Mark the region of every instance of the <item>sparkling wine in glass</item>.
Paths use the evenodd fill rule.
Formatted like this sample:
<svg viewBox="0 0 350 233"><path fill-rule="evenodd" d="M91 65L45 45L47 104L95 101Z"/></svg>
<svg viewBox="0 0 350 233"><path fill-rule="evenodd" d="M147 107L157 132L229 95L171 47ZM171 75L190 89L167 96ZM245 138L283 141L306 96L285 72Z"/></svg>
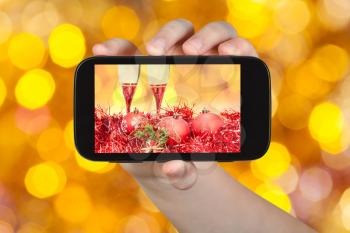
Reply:
<svg viewBox="0 0 350 233"><path fill-rule="evenodd" d="M163 64L157 65L159 64L150 64L148 65L147 66L147 75L148 79L153 95L155 99L157 112L159 114L161 107L161 105L165 90L169 79L170 67L169 65Z"/></svg>
<svg viewBox="0 0 350 233"><path fill-rule="evenodd" d="M129 113L131 108L131 104L135 93L139 77L140 71L140 65L127 64L125 65L118 65L118 72L119 82L122 87L123 95L125 100L126 106L126 112Z"/></svg>

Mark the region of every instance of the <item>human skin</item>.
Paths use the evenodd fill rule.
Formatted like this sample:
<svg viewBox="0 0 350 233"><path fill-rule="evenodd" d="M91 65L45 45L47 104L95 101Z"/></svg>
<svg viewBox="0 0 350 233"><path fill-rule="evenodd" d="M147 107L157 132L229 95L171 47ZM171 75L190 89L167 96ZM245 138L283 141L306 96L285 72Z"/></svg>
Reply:
<svg viewBox="0 0 350 233"><path fill-rule="evenodd" d="M269 233L273 232L294 233L307 233L315 231L297 219L276 207L249 190L229 175L215 162L186 162L179 159L165 162L151 162L122 164L123 168L129 172L136 180L146 193L157 206L171 221L180 233L215 233L254 232ZM164 25L146 45L148 55L220 55L259 56L250 42L238 36L234 28L229 24L222 21L209 23L195 33L192 23L183 19L176 19ZM93 46L93 55L142 55L137 47L129 41L115 38Z"/></svg>

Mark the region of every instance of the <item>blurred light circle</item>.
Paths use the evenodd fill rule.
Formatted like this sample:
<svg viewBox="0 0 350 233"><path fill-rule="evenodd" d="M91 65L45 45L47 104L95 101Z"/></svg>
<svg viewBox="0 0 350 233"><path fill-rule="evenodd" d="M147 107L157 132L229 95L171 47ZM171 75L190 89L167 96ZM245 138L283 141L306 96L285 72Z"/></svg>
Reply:
<svg viewBox="0 0 350 233"><path fill-rule="evenodd" d="M8 53L10 60L12 64L21 69L28 70L39 66L43 64L45 56L46 49L44 43L41 38L36 35L29 33L21 33L14 36L10 41L8 49Z"/></svg>
<svg viewBox="0 0 350 233"><path fill-rule="evenodd" d="M245 38L252 39L261 36L266 30L269 27L270 23L270 16L268 12L266 11L261 11L260 13L255 15L251 18L242 18L235 14L236 13L231 13L227 16L226 20L232 24L237 31L239 35Z"/></svg>
<svg viewBox="0 0 350 233"><path fill-rule="evenodd" d="M268 52L271 52L275 60L277 60L280 64L281 65L288 65L297 64L304 60L308 55L310 48L309 44L304 34L294 34L292 35L285 35L280 37L280 38L274 47Z"/></svg>
<svg viewBox="0 0 350 233"><path fill-rule="evenodd" d="M343 152L349 147L350 143L350 137L348 129L345 129L335 140L327 142L320 142L320 146L322 150L328 153L335 155L337 155Z"/></svg>
<svg viewBox="0 0 350 233"><path fill-rule="evenodd" d="M140 22L138 17L134 10L125 6L114 6L106 11L103 16L101 23L101 26L106 38L110 39L113 38L122 38L128 40L133 40L137 35L139 31L140 26Z"/></svg>
<svg viewBox="0 0 350 233"><path fill-rule="evenodd" d="M14 230L12 226L8 223L4 221L0 220L0 232L3 233L14 233Z"/></svg>
<svg viewBox="0 0 350 233"><path fill-rule="evenodd" d="M51 116L49 110L45 105L44 107L37 109L33 110L29 110L25 108L19 107L17 109L15 115L16 122L16 126L24 132L31 135L38 133L45 129L49 125L51 118Z"/></svg>
<svg viewBox="0 0 350 233"><path fill-rule="evenodd" d="M312 111L309 120L309 130L312 137L320 143L326 143L335 141L341 134L344 126L344 118L342 112L338 106L330 102L324 102L317 105Z"/></svg>
<svg viewBox="0 0 350 233"><path fill-rule="evenodd" d="M271 142L270 146L266 154L261 158L257 160L250 162L251 168L253 173L257 178L272 177L276 177L280 176L285 173L288 169L291 161L291 157L287 148L283 145L279 143L275 142Z"/></svg>
<svg viewBox="0 0 350 233"><path fill-rule="evenodd" d="M285 97L280 100L280 104L279 106L277 115L280 122L286 127L290 129L297 130L301 129L307 126L308 124L308 118L310 113L312 109L312 106L309 100L302 96L296 94L292 94L290 95Z"/></svg>
<svg viewBox="0 0 350 233"><path fill-rule="evenodd" d="M318 11L319 20L329 29L334 30L338 30L342 29L347 26L350 21L350 1L346 0L320 0L322 1L318 1L319 5L319 13Z"/></svg>
<svg viewBox="0 0 350 233"><path fill-rule="evenodd" d="M306 97L312 99L317 99L324 96L330 92L331 88L330 83L318 78L316 74L313 73L311 62L306 60L302 65L296 67L292 67L287 70L287 74L286 79L288 85L292 90L298 94Z"/></svg>
<svg viewBox="0 0 350 233"><path fill-rule="evenodd" d="M317 77L326 81L333 82L337 81L343 78L348 70L349 66L349 58L346 50L338 46L330 44L327 44L317 49L313 57L311 62L313 71Z"/></svg>
<svg viewBox="0 0 350 233"><path fill-rule="evenodd" d="M86 159L77 152L75 152L75 157L76 161L79 166L80 167L88 171L98 173L106 173L112 170L115 166L115 164L107 162L95 161L90 160Z"/></svg>
<svg viewBox="0 0 350 233"><path fill-rule="evenodd" d="M5 84L3 80L3 79L0 78L0 108L4 102L5 99L7 94L7 89Z"/></svg>
<svg viewBox="0 0 350 233"><path fill-rule="evenodd" d="M226 1L229 11L234 14L238 16L237 17L245 19L250 19L258 15L266 9L265 5L263 1L252 0L238 1L234 1L228 0Z"/></svg>
<svg viewBox="0 0 350 233"><path fill-rule="evenodd" d="M53 27L59 24L60 16L54 4L50 2L42 0L33 0L35 1L30 1L25 6L21 13L21 22L23 31L30 32L40 36L44 37L48 36Z"/></svg>
<svg viewBox="0 0 350 233"><path fill-rule="evenodd" d="M49 49L51 57L54 63L63 67L68 68L74 66L80 62L84 57L86 50L85 44L85 40L84 36L82 32L77 26L70 24L62 24L54 28L49 37Z"/></svg>
<svg viewBox="0 0 350 233"><path fill-rule="evenodd" d="M299 180L299 175L297 171L293 165L290 165L287 171L281 176L276 179L273 180L273 182L283 189L284 192L288 194L294 192L298 184Z"/></svg>
<svg viewBox="0 0 350 233"><path fill-rule="evenodd" d="M277 5L274 15L274 21L278 28L283 32L289 34L295 34L300 32L304 30L308 24L310 20L310 11L308 6L305 1L299 0L281 0Z"/></svg>
<svg viewBox="0 0 350 233"><path fill-rule="evenodd" d="M275 185L269 184L266 183L261 185L256 188L255 192L260 196L274 205L278 207L286 212L291 212L292 210L292 205L289 196L279 187Z"/></svg>
<svg viewBox="0 0 350 233"><path fill-rule="evenodd" d="M5 12L0 11L0 44L1 44L8 40L8 39L12 33L13 27L11 19L8 16Z"/></svg>
<svg viewBox="0 0 350 233"><path fill-rule="evenodd" d="M47 162L49 163L44 163L38 164L30 168L27 172L25 178L25 186L28 192L32 195L38 198L46 198L54 195L60 192L64 187L66 183L66 176L64 171L61 166L55 163Z"/></svg>
<svg viewBox="0 0 350 233"><path fill-rule="evenodd" d="M348 150L338 154L334 155L325 151L323 151L321 155L322 155L323 162L329 167L336 170L344 170L350 168L350 153Z"/></svg>
<svg viewBox="0 0 350 233"><path fill-rule="evenodd" d="M350 205L348 205L344 208L343 208L341 217L342 221L342 222L344 226L347 230L350 230Z"/></svg>
<svg viewBox="0 0 350 233"><path fill-rule="evenodd" d="M42 132L39 137L36 146L38 152L41 158L45 160L57 162L61 162L67 159L71 153L71 152L66 146L64 141L64 137L62 129L54 127L53 128L49 128Z"/></svg>
<svg viewBox="0 0 350 233"><path fill-rule="evenodd" d="M84 221L83 227L84 233L114 232L118 233L115 230L116 226L118 223L122 215L119 211L114 208L111 208L103 205L97 204L90 213L89 217Z"/></svg>
<svg viewBox="0 0 350 233"><path fill-rule="evenodd" d="M299 183L299 188L304 198L305 198L310 201L316 202L328 197L331 191L333 186L333 182L331 177L329 173L325 170L317 167L313 167L304 171L301 175Z"/></svg>
<svg viewBox="0 0 350 233"><path fill-rule="evenodd" d="M54 202L54 207L56 212L61 218L70 223L79 223L83 221L87 218L90 213L92 209L92 203L89 195L85 188L77 184L73 184L75 185L70 185L65 188L56 198Z"/></svg>
<svg viewBox="0 0 350 233"><path fill-rule="evenodd" d="M42 69L35 69L27 72L20 78L16 85L15 91L15 95L18 103L24 107L30 109L36 109L41 107L45 105L52 97L54 93L55 89L55 82L52 76L49 72Z"/></svg>

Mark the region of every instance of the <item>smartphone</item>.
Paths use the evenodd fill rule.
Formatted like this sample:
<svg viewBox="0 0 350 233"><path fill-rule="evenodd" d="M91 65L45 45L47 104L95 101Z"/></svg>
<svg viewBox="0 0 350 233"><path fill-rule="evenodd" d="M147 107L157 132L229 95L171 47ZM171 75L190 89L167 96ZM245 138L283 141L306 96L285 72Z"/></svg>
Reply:
<svg viewBox="0 0 350 233"><path fill-rule="evenodd" d="M99 161L129 162L160 161L179 159L189 161L224 161L251 160L259 158L267 151L270 141L271 109L271 101L270 78L268 68L262 60L254 57L222 56L95 56L82 61L78 66L75 73L74 98L74 133L76 148L81 155L90 160Z"/></svg>

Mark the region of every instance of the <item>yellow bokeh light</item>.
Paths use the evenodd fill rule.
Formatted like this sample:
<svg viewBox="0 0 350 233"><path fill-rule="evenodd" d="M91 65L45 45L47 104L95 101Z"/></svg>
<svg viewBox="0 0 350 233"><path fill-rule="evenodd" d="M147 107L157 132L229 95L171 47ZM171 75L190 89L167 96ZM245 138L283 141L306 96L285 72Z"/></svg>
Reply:
<svg viewBox="0 0 350 233"><path fill-rule="evenodd" d="M233 24L240 36L251 39L259 36L264 33L265 30L269 27L270 21L270 16L269 11L265 5L263 1L250 0L242 1L228 1L227 2L229 13L227 17L227 21Z"/></svg>
<svg viewBox="0 0 350 233"><path fill-rule="evenodd" d="M78 27L71 24L61 24L54 29L51 33L49 37L49 49L51 57L53 62L63 67L68 68L74 66L80 62L84 57L86 51L85 40L84 36L82 32Z"/></svg>
<svg viewBox="0 0 350 233"><path fill-rule="evenodd" d="M327 142L321 142L320 145L321 149L326 152L330 154L336 155L341 153L343 152L349 147L350 143L350 137L349 132L348 130L344 130L341 135L333 141Z"/></svg>
<svg viewBox="0 0 350 233"><path fill-rule="evenodd" d="M134 10L124 6L116 6L107 10L104 15L101 22L102 29L105 35L108 39L113 38L121 38L125 39L130 40L134 39L137 35L139 31L140 26L140 22L138 17Z"/></svg>
<svg viewBox="0 0 350 233"><path fill-rule="evenodd" d="M330 44L327 44L316 50L316 51L311 61L313 71L317 77L326 81L333 82L337 81L343 78L348 70L349 64L349 58L347 52L342 48L338 46Z"/></svg>
<svg viewBox="0 0 350 233"><path fill-rule="evenodd" d="M270 146L266 154L261 158L257 160L255 160L250 163L252 171L255 176L260 179L264 179L264 177L277 177L281 175L287 171L289 167L291 160L291 158L288 149L283 145L279 143L275 142L271 142Z"/></svg>
<svg viewBox="0 0 350 233"><path fill-rule="evenodd" d="M258 186L255 192L260 196L268 201L286 212L291 212L292 208L292 206L291 201L289 197L282 189L277 186L269 184L263 184L259 186Z"/></svg>
<svg viewBox="0 0 350 233"><path fill-rule="evenodd" d="M321 143L326 143L336 141L340 136L342 132L344 125L344 118L342 113L339 107L333 103L327 102L323 102L315 107L312 111L309 120L309 130L312 137L316 140Z"/></svg>
<svg viewBox="0 0 350 233"><path fill-rule="evenodd" d="M86 159L83 157L77 152L75 154L76 161L80 167L88 171L92 172L101 173L105 173L110 171L115 168L115 164L107 162L97 162Z"/></svg>
<svg viewBox="0 0 350 233"><path fill-rule="evenodd" d="M35 69L27 72L23 75L17 83L15 90L15 95L17 100L19 104L26 108L30 109L34 109L39 108L45 105L52 97L54 93L55 89L55 81L50 73L42 69Z"/></svg>
<svg viewBox="0 0 350 233"><path fill-rule="evenodd" d="M84 233L98 233L111 232L115 232L116 224L117 226L118 222L122 216L122 214L114 209L106 206L100 205L96 205L98 206L94 206L93 210L85 221L83 227Z"/></svg>
<svg viewBox="0 0 350 233"><path fill-rule="evenodd" d="M11 34L13 29L12 21L11 20L6 13L0 11L0 44L5 43L3 42L7 41Z"/></svg>
<svg viewBox="0 0 350 233"><path fill-rule="evenodd" d="M308 122L308 118L310 113L312 109L312 106L309 100L302 96L296 94L292 94L281 99L278 111L278 118L281 123L286 127L291 129L298 130L303 128L307 126Z"/></svg>
<svg viewBox="0 0 350 233"><path fill-rule="evenodd" d="M306 97L312 99L317 99L325 95L330 92L331 88L330 83L323 80L317 77L317 75L313 72L312 65L312 61L305 61L301 66L296 69L295 68L291 68L287 71L287 75L286 79L287 83L292 90L298 94Z"/></svg>
<svg viewBox="0 0 350 233"><path fill-rule="evenodd" d="M54 195L60 192L64 187L66 183L66 176L64 170L59 165L54 163L49 162L47 163L42 163L34 166L29 169L26 174L25 179L25 185L29 193L38 198L46 198Z"/></svg>
<svg viewBox="0 0 350 233"><path fill-rule="evenodd" d="M64 137L62 129L54 127L53 128L49 128L42 132L39 137L37 143L37 150L41 158L45 160L53 161L57 162L61 162L65 160L69 157L71 151L69 151L69 150L64 143Z"/></svg>
<svg viewBox="0 0 350 233"><path fill-rule="evenodd" d="M0 107L1 107L6 97L7 93L7 89L5 84L3 80L0 77Z"/></svg>
<svg viewBox="0 0 350 233"><path fill-rule="evenodd" d="M8 55L12 63L18 68L26 70L38 67L43 64L45 56L46 50L44 43L41 38L36 35L28 33L20 33L12 38L9 45L8 50Z"/></svg>
<svg viewBox="0 0 350 233"><path fill-rule="evenodd" d="M274 21L278 28L283 32L289 34L295 34L303 31L308 24L310 20L310 11L305 1L299 0L282 0L277 6L275 10Z"/></svg>
<svg viewBox="0 0 350 233"><path fill-rule="evenodd" d="M73 184L75 185L70 185L65 188L57 197L54 202L55 211L56 211L58 215L66 221L72 223L78 223L83 221L87 218L90 213L92 209L92 205L90 197L85 188L77 184Z"/></svg>
<svg viewBox="0 0 350 233"><path fill-rule="evenodd" d="M263 11L256 15L252 18L240 18L236 15L234 13L230 13L227 17L227 21L230 22L241 36L250 39L252 39L261 35L262 35L269 26L270 22L270 16L267 11Z"/></svg>

